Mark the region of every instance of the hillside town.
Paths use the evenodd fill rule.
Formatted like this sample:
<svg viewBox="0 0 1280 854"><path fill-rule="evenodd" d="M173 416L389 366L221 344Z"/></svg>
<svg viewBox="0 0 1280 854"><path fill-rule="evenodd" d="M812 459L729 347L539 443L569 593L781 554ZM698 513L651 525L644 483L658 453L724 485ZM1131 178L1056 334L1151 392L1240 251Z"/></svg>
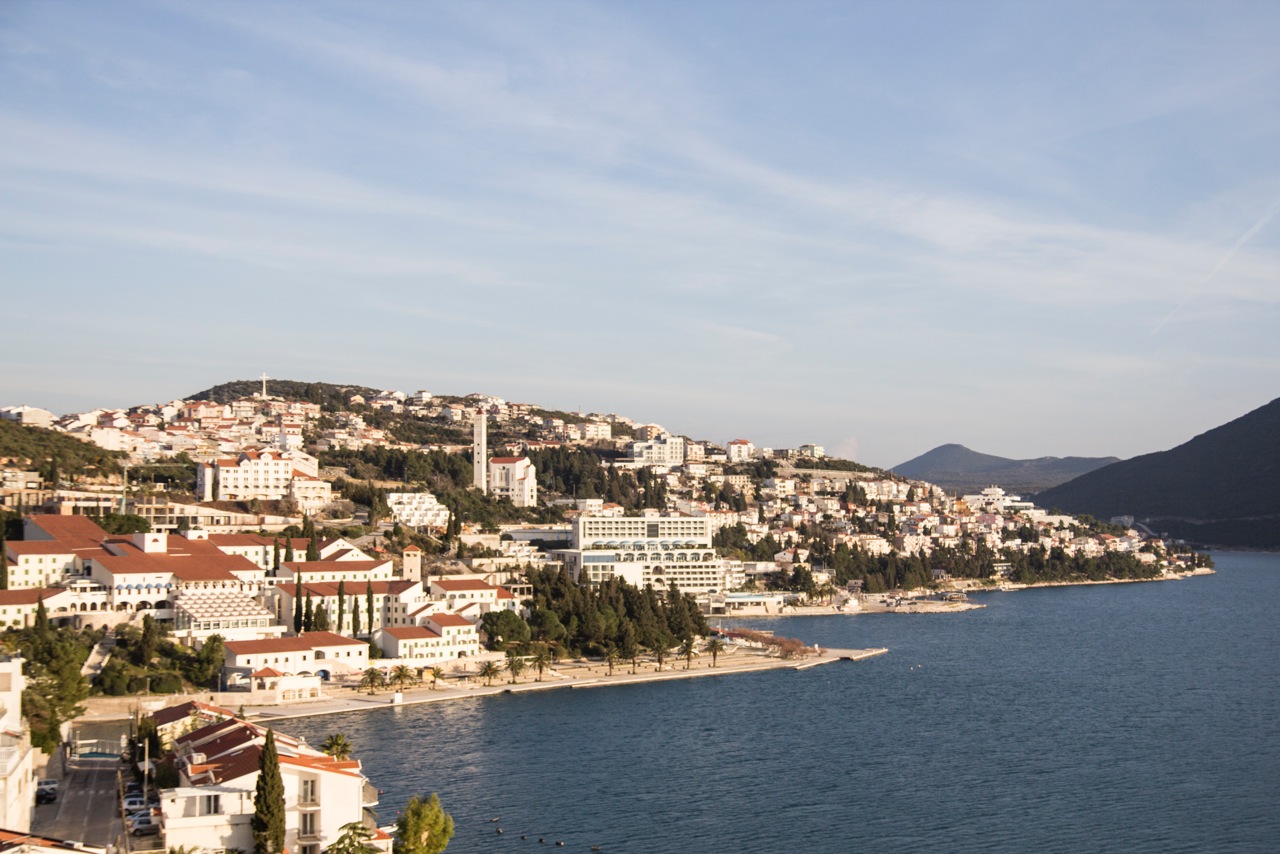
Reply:
<svg viewBox="0 0 1280 854"><path fill-rule="evenodd" d="M0 622L9 633L58 629L97 634L80 672L97 693L112 696L140 692L120 650L155 632L208 670L166 686L147 678L147 694L206 690L218 703L190 701L152 714L169 783L130 828L162 828L165 845L190 850L249 850L254 787L268 739L285 780L289 851L316 854L327 849L377 801L357 762L274 733L225 707L315 703L374 681L490 677L513 657L503 640L546 626L547 582L604 591L645 590L658 608L696 608L698 618L888 610L904 601L961 596L957 590L1048 582L1168 577L1194 569L1201 557L1118 518L1104 523L1051 512L993 486L967 496L828 456L816 443L789 449L761 447L742 437L716 443L618 415L554 411L480 394L457 397L293 383L270 388L265 376L257 388L188 400L58 416L26 405L0 410L3 420L44 435L77 440L109 454L100 463L79 465L61 452L5 457L0 502L6 521L0 577ZM30 831L37 794L38 752L19 718L26 681L21 649L10 649L0 668L8 762L0 779L8 831ZM56 750L69 722L56 719L42 746ZM369 844L388 851L391 835L374 823ZM605 653L616 639L601 633L585 648Z"/></svg>

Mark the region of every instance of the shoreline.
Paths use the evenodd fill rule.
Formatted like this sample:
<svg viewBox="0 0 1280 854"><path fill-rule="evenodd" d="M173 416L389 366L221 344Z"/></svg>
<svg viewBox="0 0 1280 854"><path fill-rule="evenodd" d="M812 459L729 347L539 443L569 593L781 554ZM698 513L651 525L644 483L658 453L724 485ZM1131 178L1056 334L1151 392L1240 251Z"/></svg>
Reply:
<svg viewBox="0 0 1280 854"><path fill-rule="evenodd" d="M787 660L747 651L720 653L716 667L704 654L685 671L683 659L668 659L660 672L654 669L653 661L642 661L636 674L631 674L629 665L615 666L613 675L609 675L607 666L599 662L569 663L549 670L542 681L522 681L515 684L498 680L492 685L485 685L475 677L467 677L475 684L433 689L424 684L407 689L399 702L395 702L395 691L387 691L370 696L360 690L353 690L352 695L288 705L245 707L245 719L264 725L271 721L403 707L413 705L550 690L598 688L778 670L800 671L840 661L860 661L888 653L888 648L867 649L825 649L801 659Z"/></svg>

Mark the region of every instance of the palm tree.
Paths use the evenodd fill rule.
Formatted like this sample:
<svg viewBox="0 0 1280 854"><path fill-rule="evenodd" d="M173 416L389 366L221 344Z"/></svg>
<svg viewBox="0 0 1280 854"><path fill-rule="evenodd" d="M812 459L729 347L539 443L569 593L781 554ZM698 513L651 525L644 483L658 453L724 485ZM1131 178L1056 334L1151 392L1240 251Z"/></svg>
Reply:
<svg viewBox="0 0 1280 854"><path fill-rule="evenodd" d="M506 667L511 676L511 683L515 684L519 675L526 669L527 663L524 658L514 649L508 649L506 653Z"/></svg>
<svg viewBox="0 0 1280 854"><path fill-rule="evenodd" d="M712 667L716 667L717 658L719 653L726 651L727 645L723 639L719 637L712 637L707 643L705 648L712 656Z"/></svg>
<svg viewBox="0 0 1280 854"><path fill-rule="evenodd" d="M646 645L648 652L656 658L657 666L657 671L661 672L663 664L668 648L665 638Z"/></svg>
<svg viewBox="0 0 1280 854"><path fill-rule="evenodd" d="M608 672L611 677L613 674L615 665L621 661L621 655L616 647L610 647L605 656L605 661L608 666Z"/></svg>
<svg viewBox="0 0 1280 854"><path fill-rule="evenodd" d="M544 671L553 664L553 658L550 649L544 644L539 644L533 655L531 664L538 670L538 677L537 681L541 682Z"/></svg>
<svg viewBox="0 0 1280 854"><path fill-rule="evenodd" d="M446 677L445 671L439 666L433 666L428 672L432 681L431 688L435 691L438 681Z"/></svg>
<svg viewBox="0 0 1280 854"><path fill-rule="evenodd" d="M501 671L501 667L496 661L486 661L478 668L478 675L482 678L486 680L486 686L491 686L493 678L497 677Z"/></svg>
<svg viewBox="0 0 1280 854"><path fill-rule="evenodd" d="M321 747L322 751L340 761L345 761L349 759L352 751L352 746L345 734L339 733L335 733L327 736Z"/></svg>
<svg viewBox="0 0 1280 854"><path fill-rule="evenodd" d="M686 670L690 669L692 658L696 651L696 643L694 639L691 635L687 635L681 643L679 650L679 655L685 659L686 663L684 669Z"/></svg>
<svg viewBox="0 0 1280 854"><path fill-rule="evenodd" d="M370 667L363 673L360 684L361 686L369 689L368 694L373 695L378 688L385 687L386 683L386 676L380 668L374 667Z"/></svg>
<svg viewBox="0 0 1280 854"><path fill-rule="evenodd" d="M414 669L406 665L402 664L392 668L390 675L390 681L398 686L398 690L402 693L406 684L415 684L418 680L418 676Z"/></svg>

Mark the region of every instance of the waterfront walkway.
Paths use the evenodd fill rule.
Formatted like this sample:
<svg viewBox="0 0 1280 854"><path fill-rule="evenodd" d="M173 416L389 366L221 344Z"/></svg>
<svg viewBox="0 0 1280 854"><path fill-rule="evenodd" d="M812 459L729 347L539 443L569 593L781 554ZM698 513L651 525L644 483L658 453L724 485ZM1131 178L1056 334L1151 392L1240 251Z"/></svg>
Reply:
<svg viewBox="0 0 1280 854"><path fill-rule="evenodd" d="M387 708L391 706L456 700L510 693L570 688L582 689L773 670L803 670L840 661L858 661L887 653L887 648L872 649L828 649L814 652L803 658L786 660L756 652L740 650L720 654L714 667L709 655L696 656L687 670L683 659L668 658L659 672L652 660L643 660L633 675L630 664L616 665L611 676L608 666L597 661L563 662L544 673L540 681L536 675L526 675L512 685L506 672L489 686L476 676L443 680L435 690L427 683L407 688L397 704L395 689L384 689L372 695L363 690L352 689L343 695L337 687L329 689L330 696L323 700L273 706L245 707L245 717L265 725L276 720Z"/></svg>

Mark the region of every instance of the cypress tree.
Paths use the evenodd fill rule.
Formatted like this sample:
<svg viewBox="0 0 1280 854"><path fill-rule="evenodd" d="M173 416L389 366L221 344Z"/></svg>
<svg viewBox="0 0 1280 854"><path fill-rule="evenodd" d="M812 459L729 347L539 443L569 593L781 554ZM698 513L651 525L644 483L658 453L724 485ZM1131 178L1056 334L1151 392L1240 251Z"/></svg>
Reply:
<svg viewBox="0 0 1280 854"><path fill-rule="evenodd" d="M259 760L259 772L254 799L254 814L251 821L254 843L254 854L283 854L285 847L285 793L273 731L268 729Z"/></svg>
<svg viewBox="0 0 1280 854"><path fill-rule="evenodd" d="M285 562L294 562L295 556L293 545L293 538L291 537L286 538Z"/></svg>
<svg viewBox="0 0 1280 854"><path fill-rule="evenodd" d="M338 604L336 630L341 635L344 630L344 623L346 599L345 598L345 581L340 579L337 590Z"/></svg>
<svg viewBox="0 0 1280 854"><path fill-rule="evenodd" d="M303 616L302 603L303 591L301 582L299 580L295 585L293 624L295 634L300 634L303 627Z"/></svg>
<svg viewBox="0 0 1280 854"><path fill-rule="evenodd" d="M312 630L318 632L325 632L330 630L330 623L326 606L322 603L316 607L313 617L312 626Z"/></svg>
<svg viewBox="0 0 1280 854"><path fill-rule="evenodd" d="M318 536L313 530L306 551L306 561L311 562L315 562L320 560L318 545Z"/></svg>
<svg viewBox="0 0 1280 854"><path fill-rule="evenodd" d="M303 627L303 631L308 632L312 630L314 618L313 604L310 592L307 593L302 622Z"/></svg>
<svg viewBox="0 0 1280 854"><path fill-rule="evenodd" d="M352 638L358 637L361 629L359 598L353 596L352 605Z"/></svg>
<svg viewBox="0 0 1280 854"><path fill-rule="evenodd" d="M368 580L366 590L366 611L368 616L369 632L371 637L375 627L375 620L374 597L371 580Z"/></svg>
<svg viewBox="0 0 1280 854"><path fill-rule="evenodd" d="M281 562L281 551L279 539L277 537L273 543L273 570L276 574L279 571Z"/></svg>

